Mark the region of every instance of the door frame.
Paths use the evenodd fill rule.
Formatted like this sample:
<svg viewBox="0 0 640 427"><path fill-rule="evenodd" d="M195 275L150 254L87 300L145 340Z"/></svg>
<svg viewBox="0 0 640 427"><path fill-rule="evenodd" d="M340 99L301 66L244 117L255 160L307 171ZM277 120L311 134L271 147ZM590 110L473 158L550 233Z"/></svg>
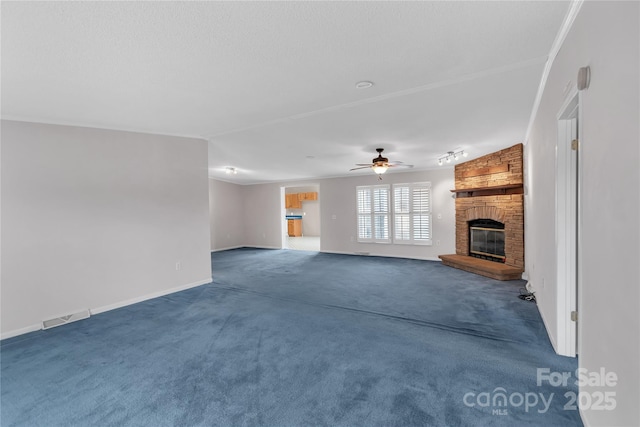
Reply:
<svg viewBox="0 0 640 427"><path fill-rule="evenodd" d="M286 186L280 186L280 203L281 235L281 249L288 249L287 239L288 235L288 232L286 216L285 200L286 196Z"/></svg>
<svg viewBox="0 0 640 427"><path fill-rule="evenodd" d="M581 223L580 204L581 182L579 158L580 148L572 149L572 141L580 138L582 125L581 114L581 93L574 89L567 97L557 117L558 125L558 135L556 145L556 156L555 229L556 243L557 329L557 353L564 356L575 357L578 352L580 324L572 319L572 312L579 312L579 292L581 276L580 271L580 239Z"/></svg>

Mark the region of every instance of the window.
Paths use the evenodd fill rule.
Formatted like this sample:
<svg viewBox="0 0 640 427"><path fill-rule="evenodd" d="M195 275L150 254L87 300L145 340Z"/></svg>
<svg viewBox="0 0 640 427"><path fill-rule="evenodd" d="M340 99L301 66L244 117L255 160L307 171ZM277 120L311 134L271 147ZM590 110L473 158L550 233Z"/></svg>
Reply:
<svg viewBox="0 0 640 427"><path fill-rule="evenodd" d="M393 188L394 206L393 219L394 217L394 243L407 244L422 244L429 245L432 243L431 238L431 216L430 183L412 183L408 184L394 184Z"/></svg>
<svg viewBox="0 0 640 427"><path fill-rule="evenodd" d="M357 229L358 242L381 243L391 243L391 235L393 235L393 243L400 244L431 245L431 214L430 183L425 182L421 183L393 184L393 209L391 213L390 185L366 186L357 187Z"/></svg>
<svg viewBox="0 0 640 427"><path fill-rule="evenodd" d="M357 212L358 242L390 243L390 192L389 185L378 185L376 186L361 186L357 187Z"/></svg>

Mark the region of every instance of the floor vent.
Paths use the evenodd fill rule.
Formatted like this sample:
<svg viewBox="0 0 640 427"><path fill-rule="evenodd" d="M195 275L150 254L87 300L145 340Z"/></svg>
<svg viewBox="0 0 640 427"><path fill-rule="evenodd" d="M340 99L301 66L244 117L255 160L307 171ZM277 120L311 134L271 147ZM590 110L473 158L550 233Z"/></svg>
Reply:
<svg viewBox="0 0 640 427"><path fill-rule="evenodd" d="M82 320L90 317L90 313L89 310L83 310L83 311L43 321L42 323L43 325L42 329L44 330L59 326L80 320Z"/></svg>

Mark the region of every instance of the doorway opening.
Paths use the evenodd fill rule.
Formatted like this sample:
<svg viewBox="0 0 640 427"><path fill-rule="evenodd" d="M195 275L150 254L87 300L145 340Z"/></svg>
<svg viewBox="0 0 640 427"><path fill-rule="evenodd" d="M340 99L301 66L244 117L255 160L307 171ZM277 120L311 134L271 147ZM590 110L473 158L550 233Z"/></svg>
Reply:
<svg viewBox="0 0 640 427"><path fill-rule="evenodd" d="M319 185L308 185L302 186L281 187L282 225L282 249L310 251L320 251L321 244L320 239L320 208Z"/></svg>

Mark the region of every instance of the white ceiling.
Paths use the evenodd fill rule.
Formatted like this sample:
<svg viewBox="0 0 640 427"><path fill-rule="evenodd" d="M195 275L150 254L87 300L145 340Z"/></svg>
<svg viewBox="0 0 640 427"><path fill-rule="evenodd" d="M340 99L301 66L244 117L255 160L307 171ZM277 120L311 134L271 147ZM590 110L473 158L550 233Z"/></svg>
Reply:
<svg viewBox="0 0 640 427"><path fill-rule="evenodd" d="M367 163L376 155L375 147L383 147L388 158L414 164L417 169L437 168L437 158L450 150L465 149L473 158L523 141L546 59L569 6L569 2L98 2L2 2L2 118L201 137L210 141L209 175L241 184L366 173L370 170L347 172L355 163ZM370 80L376 84L371 89L355 89L356 81ZM237 167L238 175L225 175L224 166Z"/></svg>

